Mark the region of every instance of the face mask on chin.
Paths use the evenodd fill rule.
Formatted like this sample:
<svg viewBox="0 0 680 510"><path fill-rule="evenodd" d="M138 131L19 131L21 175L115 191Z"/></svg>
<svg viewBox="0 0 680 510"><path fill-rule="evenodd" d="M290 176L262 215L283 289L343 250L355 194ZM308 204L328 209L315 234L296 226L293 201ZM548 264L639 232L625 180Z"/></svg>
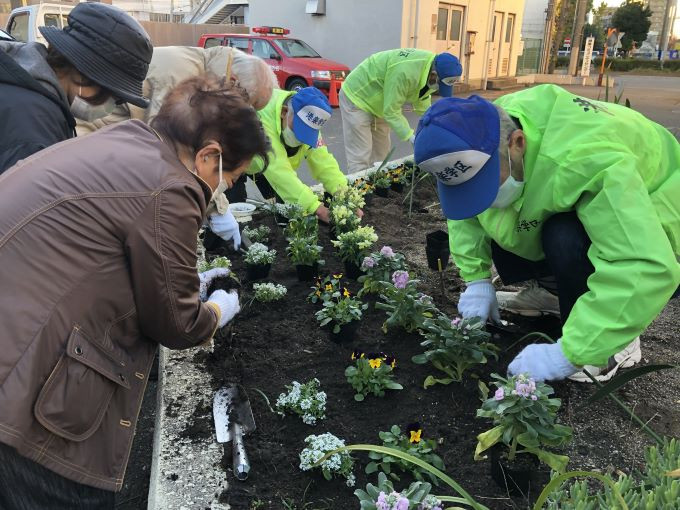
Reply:
<svg viewBox="0 0 680 510"><path fill-rule="evenodd" d="M508 150L508 157L510 173L508 177L499 188L497 195L490 207L500 209L506 208L516 201L522 194L524 188L525 182L515 180L512 175L512 166L509 149Z"/></svg>
<svg viewBox="0 0 680 510"><path fill-rule="evenodd" d="M297 138L293 130L289 126L293 124L290 118L291 114L291 110L289 108L286 120L285 126L282 132L282 137L285 144L286 145L291 148L295 148L300 146L303 144Z"/></svg>
<svg viewBox="0 0 680 510"><path fill-rule="evenodd" d="M99 105L92 105L80 96L83 87L79 87L78 95L76 95L70 105L71 112L75 118L88 122L90 122L107 116L112 113L116 105L116 101L113 97L109 97L105 102Z"/></svg>

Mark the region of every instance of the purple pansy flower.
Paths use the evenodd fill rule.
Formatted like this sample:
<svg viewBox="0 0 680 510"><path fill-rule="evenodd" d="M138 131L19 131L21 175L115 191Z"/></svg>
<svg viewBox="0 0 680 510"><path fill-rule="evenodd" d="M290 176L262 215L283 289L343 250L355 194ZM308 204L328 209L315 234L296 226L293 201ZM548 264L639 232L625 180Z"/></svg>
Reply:
<svg viewBox="0 0 680 510"><path fill-rule="evenodd" d="M494 399L498 401L503 400L505 395L504 393L504 389L502 388L498 388L495 393L494 395Z"/></svg>
<svg viewBox="0 0 680 510"><path fill-rule="evenodd" d="M380 249L380 254L388 258L393 258L395 254L393 250L390 246L383 246L381 250Z"/></svg>
<svg viewBox="0 0 680 510"><path fill-rule="evenodd" d="M363 260L362 264L362 268L365 269L373 268L375 266L375 262L372 257L365 257Z"/></svg>
<svg viewBox="0 0 680 510"><path fill-rule="evenodd" d="M407 271L399 270L394 272L392 276L392 280L396 288L401 289L405 288L409 280L409 275Z"/></svg>

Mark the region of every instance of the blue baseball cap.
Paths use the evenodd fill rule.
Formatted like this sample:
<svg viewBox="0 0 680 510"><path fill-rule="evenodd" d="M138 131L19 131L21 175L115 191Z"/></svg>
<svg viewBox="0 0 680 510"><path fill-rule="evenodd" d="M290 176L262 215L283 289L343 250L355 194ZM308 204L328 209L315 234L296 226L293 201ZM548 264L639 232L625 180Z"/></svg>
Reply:
<svg viewBox="0 0 680 510"><path fill-rule="evenodd" d="M452 97L453 84L462 74L462 67L458 58L446 52L437 55L434 60L434 69L437 73L439 82L439 95L443 97Z"/></svg>
<svg viewBox="0 0 680 510"><path fill-rule="evenodd" d="M500 118L495 106L481 97L474 95L466 99L458 98L446 98L437 102L429 108L420 120L415 137L414 156L416 164L423 170L432 173L437 179L440 202L445 218L457 220L473 217L487 209L495 199L499 189L500 169L498 149L500 134Z"/></svg>
<svg viewBox="0 0 680 510"><path fill-rule="evenodd" d="M291 97L290 104L294 114L293 127L293 131L297 139L304 144L314 147L317 145L319 131L324 124L330 119L332 110L326 97L320 90L314 87L307 87L301 89Z"/></svg>

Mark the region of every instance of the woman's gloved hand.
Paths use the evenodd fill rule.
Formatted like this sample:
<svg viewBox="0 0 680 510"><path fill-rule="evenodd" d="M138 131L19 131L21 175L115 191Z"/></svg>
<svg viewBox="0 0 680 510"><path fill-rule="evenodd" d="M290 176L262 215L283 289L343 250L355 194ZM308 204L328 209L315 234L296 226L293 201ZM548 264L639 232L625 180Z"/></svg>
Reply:
<svg viewBox="0 0 680 510"><path fill-rule="evenodd" d="M241 237L239 225L231 211L227 209L227 212L223 214L211 214L208 221L210 229L218 236L226 241L234 240L233 241L234 250L239 250L241 243Z"/></svg>
<svg viewBox="0 0 680 510"><path fill-rule="evenodd" d="M201 301L205 301L207 298L207 291L214 279L227 276L230 274L230 270L227 268L214 268L198 274L199 278L199 297Z"/></svg>
<svg viewBox="0 0 680 510"><path fill-rule="evenodd" d="M208 299L207 304L214 304L219 310L218 327L220 328L224 326L233 319L236 314L240 311L240 306L237 292L234 290L227 292L223 290L217 290L212 293Z"/></svg>
<svg viewBox="0 0 680 510"><path fill-rule="evenodd" d="M573 365L564 355L562 350L561 339L556 344L533 344L526 347L521 351L509 365L508 369L509 375L516 375L522 373L526 373L536 381L557 380L563 379L577 372L578 368Z"/></svg>
<svg viewBox="0 0 680 510"><path fill-rule="evenodd" d="M458 305L458 310L463 318L468 318L479 317L484 324L489 318L495 323L500 323L499 305L497 301L495 288L489 279L482 279L468 283L465 291L461 294Z"/></svg>

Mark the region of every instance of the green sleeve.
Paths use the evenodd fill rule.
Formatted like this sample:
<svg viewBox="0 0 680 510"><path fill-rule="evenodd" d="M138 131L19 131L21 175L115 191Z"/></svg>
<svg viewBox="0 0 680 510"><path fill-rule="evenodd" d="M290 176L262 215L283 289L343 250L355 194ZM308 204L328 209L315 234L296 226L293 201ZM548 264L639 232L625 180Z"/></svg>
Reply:
<svg viewBox="0 0 680 510"><path fill-rule="evenodd" d="M414 133L403 113L402 108L408 97L409 83L408 77L403 73L399 72L390 73L385 77L383 97L383 111L384 119L402 141L408 140Z"/></svg>
<svg viewBox="0 0 680 510"><path fill-rule="evenodd" d="M300 205L303 209L309 213L314 213L321 203L310 187L303 183L299 178L296 171L292 166L283 144L270 137L272 140L272 150L269 154L269 164L263 175L280 198L286 203L295 203Z"/></svg>
<svg viewBox="0 0 680 510"><path fill-rule="evenodd" d="M636 160L624 153L611 162L608 167L591 177L581 188L580 198L576 204L576 212L592 242L587 254L594 267L594 272L588 279L588 291L578 299L564 326L562 344L565 355L575 365L606 365L609 357L622 349L644 330L662 310L680 282L680 266L657 215L642 179L634 166ZM574 173L572 166L563 179L568 181ZM559 187L566 191L571 183L566 182Z"/></svg>
<svg viewBox="0 0 680 510"><path fill-rule="evenodd" d="M329 151L319 134L319 145L314 148L310 148L306 156L312 178L322 183L326 192L333 194L341 187L347 187L347 178L340 169L337 161Z"/></svg>
<svg viewBox="0 0 680 510"><path fill-rule="evenodd" d="M448 220L449 239L451 254L463 280L468 282L491 277L491 267L492 263L491 256L490 238L486 233L476 217L464 220Z"/></svg>
<svg viewBox="0 0 680 510"><path fill-rule="evenodd" d="M414 112L421 115L425 113L425 111L432 105L431 95L428 95L427 97L420 99L416 102L412 103L413 109L414 107Z"/></svg>

